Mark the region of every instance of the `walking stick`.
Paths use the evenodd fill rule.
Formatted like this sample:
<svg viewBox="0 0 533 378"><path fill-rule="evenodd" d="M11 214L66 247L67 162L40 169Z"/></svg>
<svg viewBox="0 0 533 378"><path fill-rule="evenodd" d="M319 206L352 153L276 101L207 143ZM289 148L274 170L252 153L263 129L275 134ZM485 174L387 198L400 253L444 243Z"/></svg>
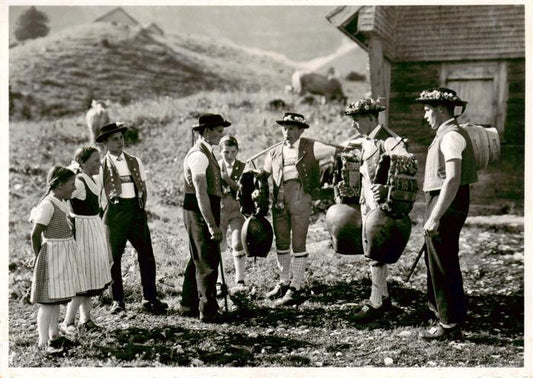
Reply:
<svg viewBox="0 0 533 378"><path fill-rule="evenodd" d="M221 251L219 246L218 251L219 249L220 265L222 284L222 289L224 296L224 300L225 312L228 313L228 303L227 298L228 294L228 290L225 279L224 272L223 259Z"/></svg>
<svg viewBox="0 0 533 378"><path fill-rule="evenodd" d="M405 278L404 276L404 282L408 282L413 274L420 259L422 255L426 249L426 243L424 242L417 255L415 260L412 265L408 274Z"/></svg>

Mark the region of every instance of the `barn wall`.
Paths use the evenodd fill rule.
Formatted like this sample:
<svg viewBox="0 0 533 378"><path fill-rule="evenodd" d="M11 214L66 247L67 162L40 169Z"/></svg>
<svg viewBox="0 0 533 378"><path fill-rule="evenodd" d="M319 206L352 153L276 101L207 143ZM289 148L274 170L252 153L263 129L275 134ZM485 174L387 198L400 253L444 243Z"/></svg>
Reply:
<svg viewBox="0 0 533 378"><path fill-rule="evenodd" d="M525 63L523 59L507 60L508 71L509 95L505 127L506 133L506 143L502 145L501 157L499 161L490 165L487 169L479 172L479 182L472 186L471 199L472 205L506 208L523 208L524 161L525 93ZM391 64L391 84L389 108L389 127L403 137L408 138L409 142L409 150L414 153L419 163L418 182L422 184L427 148L435 135L424 118L423 105L413 102L422 90L440 86L441 62L405 62ZM423 200L423 196L420 192L418 200ZM495 181L500 184L494 186Z"/></svg>
<svg viewBox="0 0 533 378"><path fill-rule="evenodd" d="M525 59L516 59L508 61L508 95L507 112L505 126L505 139L510 144L524 145L525 141Z"/></svg>

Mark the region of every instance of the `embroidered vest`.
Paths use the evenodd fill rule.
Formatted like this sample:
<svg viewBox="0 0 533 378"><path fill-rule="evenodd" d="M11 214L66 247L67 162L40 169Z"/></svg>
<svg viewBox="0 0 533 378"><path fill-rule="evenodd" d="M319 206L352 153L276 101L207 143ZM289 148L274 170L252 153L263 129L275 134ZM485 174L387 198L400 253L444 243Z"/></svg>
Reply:
<svg viewBox="0 0 533 378"><path fill-rule="evenodd" d="M235 160L233 166L232 172L230 178L237 183L238 183L243 172L246 164L238 160ZM223 180L221 180L222 193L229 195L236 200L237 194L237 190L233 189ZM221 169L221 173L226 171L226 166L222 158L218 163Z"/></svg>
<svg viewBox="0 0 533 378"><path fill-rule="evenodd" d="M439 133L434 139L428 150L425 171L423 190L425 192L441 189L446 177L444 156L440 148L440 144L445 134L452 131L459 132L466 141L466 147L462 153L462 159L461 180L460 185L465 185L477 182L478 179L474 152L471 140L466 131L462 130L457 124L451 124Z"/></svg>
<svg viewBox="0 0 533 378"><path fill-rule="evenodd" d="M79 215L91 216L92 215L99 215L99 202L98 195L94 194L90 189L87 184L84 178L78 177L80 181L84 184L85 188L86 196L85 200L81 200L73 197L70 201L74 214Z"/></svg>
<svg viewBox="0 0 533 378"><path fill-rule="evenodd" d="M116 168L112 162L110 157L107 154L104 159L102 168L103 172L103 184L106 195L110 203L114 199L120 197L121 192L122 190L120 177ZM146 190L145 182L141 179L139 165L135 157L124 152L123 154L134 183L136 191L138 197L142 197Z"/></svg>
<svg viewBox="0 0 533 378"><path fill-rule="evenodd" d="M298 159L296 163L296 168L298 172L299 179L305 192L315 197L320 186L320 169L319 164L314 155L314 141L304 138L300 138L298 153ZM272 175L274 183L274 188L273 190L274 198L277 198L278 192L283 179L283 160L282 151L283 145L281 145L270 152L272 159Z"/></svg>
<svg viewBox="0 0 533 378"><path fill-rule="evenodd" d="M186 162L190 154L196 151L199 151L205 154L209 161L209 164L206 171L207 189L207 193L211 196L222 197L221 179L220 168L218 163L212 152L208 150L206 146L199 141L188 152L184 161ZM195 189L192 180L192 174L190 169L187 164L184 164L184 190L186 194L195 194Z"/></svg>

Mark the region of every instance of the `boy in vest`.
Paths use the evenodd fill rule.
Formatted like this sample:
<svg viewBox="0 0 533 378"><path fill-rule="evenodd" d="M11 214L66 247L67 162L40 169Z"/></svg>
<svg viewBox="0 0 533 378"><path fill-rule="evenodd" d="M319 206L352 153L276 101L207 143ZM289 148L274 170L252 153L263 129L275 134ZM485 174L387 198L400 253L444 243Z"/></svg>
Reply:
<svg viewBox="0 0 533 378"><path fill-rule="evenodd" d="M236 158L239 150L238 140L232 136L224 136L220 142L220 152L223 158L218 161L221 171L222 187L221 214L220 227L222 232L223 238L221 245L221 249L225 247L226 234L229 228L231 243L230 247L233 257L235 272L235 286L232 291L237 292L246 290L245 281L245 275L246 253L243 248L241 240L241 230L244 223L244 217L240 212L240 205L237 199L237 193L239 189L238 183L245 167L245 163ZM220 274L217 287L221 286L222 283Z"/></svg>
<svg viewBox="0 0 533 378"><path fill-rule="evenodd" d="M369 212L377 207L385 195L384 190L387 189L383 185L375 184L374 180L380 159L383 154L393 152L407 154L404 143L391 135L384 126L379 124L378 117L379 113L387 108L371 98L365 98L348 105L345 110L345 115L352 117L352 127L357 131L357 135L349 141L349 147L360 149L363 162L360 168L361 176L360 204L362 221L363 241L363 246L365 254L369 259L371 271L371 291L370 298L361 305L354 314L352 319L361 322L371 321L380 318L388 311L392 309L392 304L387 287L388 268L387 264L372 259L368 252L368 242L365 238L365 231L367 227L367 216ZM339 186L339 194L343 196L343 189Z"/></svg>
<svg viewBox="0 0 533 378"><path fill-rule="evenodd" d="M336 154L337 148L330 146L305 138L301 138L302 133L309 127L305 120L303 115L296 113L285 113L283 119L275 121L282 126L284 143L273 149L267 154L264 164L264 173L272 175L273 183L273 202L272 213L277 252L277 261L280 272L280 282L265 296L270 299L279 298L273 303L277 306L297 304L301 302L308 254L306 250L306 238L310 221L312 206L312 199L319 195L320 185L320 173L319 160ZM291 269L291 257L294 258Z"/></svg>
<svg viewBox="0 0 533 378"><path fill-rule="evenodd" d="M117 314L125 311L123 284L121 273L121 261L126 242L130 242L137 252L143 290L143 309L154 314L163 314L169 306L157 298L156 279L156 267L146 213L144 207L147 198L146 181L146 174L140 159L123 151L124 141L124 134L128 128L119 123L111 123L101 127L95 141L103 144L108 148L103 160L100 176L104 191L102 197L104 204L104 212L103 219L107 229L107 234L113 258L113 264L111 270L112 281L111 292L113 303L111 310L111 314Z"/></svg>
<svg viewBox="0 0 533 378"><path fill-rule="evenodd" d="M220 314L216 296L216 286L220 261L220 243L223 237L220 227L220 206L222 195L221 170L212 150L212 145L218 145L224 134L224 128L232 125L219 114L206 113L200 116L198 125L193 126L193 130L199 132L199 138L187 154L184 160L184 189L185 195L183 207L183 217L189 240L190 258L185 271L183 283L181 306L179 311L182 316L199 317L202 322L211 323L219 323L223 320Z"/></svg>
<svg viewBox="0 0 533 378"><path fill-rule="evenodd" d="M470 184L477 182L477 174L475 158L471 140L468 135L458 124L454 112L455 106L460 106L464 109L467 103L461 100L453 90L444 88L423 91L415 101L424 105L424 117L436 135L428 150L423 187L427 203L424 227L426 250L425 259L428 275L428 305L438 318L440 324L423 332L421 336L426 339L461 338L460 326L466 317L466 301L459 261L459 236L468 214L470 198Z"/></svg>

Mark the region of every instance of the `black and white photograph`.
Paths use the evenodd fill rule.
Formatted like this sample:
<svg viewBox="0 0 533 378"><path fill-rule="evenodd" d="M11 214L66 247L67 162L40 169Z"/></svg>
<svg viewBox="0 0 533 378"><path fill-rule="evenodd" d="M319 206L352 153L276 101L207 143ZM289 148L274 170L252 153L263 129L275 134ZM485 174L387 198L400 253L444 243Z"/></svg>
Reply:
<svg viewBox="0 0 533 378"><path fill-rule="evenodd" d="M1 2L1 52L2 251L0 338L0 377L304 377L416 377L533 377L531 258L526 252L532 229L526 216L531 210L531 131L525 124L531 122L531 4L523 1L395 2L58 2L6 0Z"/></svg>

